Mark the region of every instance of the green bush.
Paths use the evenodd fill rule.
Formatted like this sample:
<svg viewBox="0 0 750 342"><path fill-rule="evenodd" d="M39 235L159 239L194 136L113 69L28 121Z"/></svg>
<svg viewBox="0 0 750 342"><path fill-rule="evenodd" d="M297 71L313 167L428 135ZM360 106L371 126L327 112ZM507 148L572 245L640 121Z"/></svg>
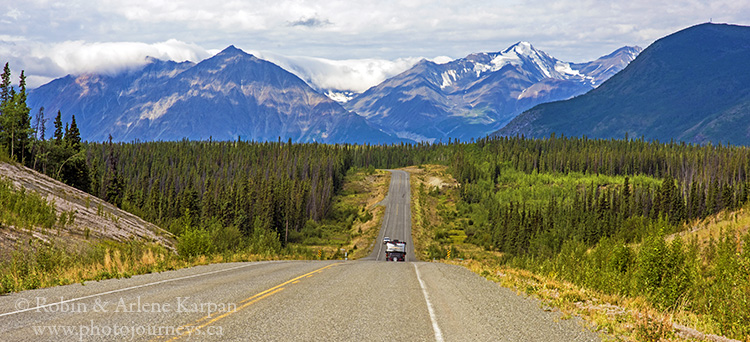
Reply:
<svg viewBox="0 0 750 342"><path fill-rule="evenodd" d="M213 220L209 225L209 230L211 231L212 241L216 251L219 252L236 251L243 245L244 238L240 230L235 226L224 226L217 220Z"/></svg>
<svg viewBox="0 0 750 342"><path fill-rule="evenodd" d="M363 209L363 213L358 216L360 217L358 217L361 222L365 223L369 221L373 218L373 214L369 211L367 211Z"/></svg>
<svg viewBox="0 0 750 342"><path fill-rule="evenodd" d="M662 234L651 234L644 240L638 253L636 277L638 289L644 293L654 302L664 308L674 308L678 306L681 298L690 297L688 292L692 287L694 279L691 266L695 264L695 260L689 260L679 236L674 239L671 244L667 245Z"/></svg>
<svg viewBox="0 0 750 342"><path fill-rule="evenodd" d="M720 326L722 330L733 336L750 336L750 281L750 232L745 234L742 240L744 241L741 254L738 248L740 242L734 234L727 232L723 232L717 243L715 254L713 262L714 266L710 273L704 278L702 286L706 289L702 292L705 299L701 301L702 308L708 312Z"/></svg>
<svg viewBox="0 0 750 342"><path fill-rule="evenodd" d="M188 230L178 238L177 248L178 254L184 257L193 257L201 255L207 255L214 251L210 233L206 230L193 228Z"/></svg>
<svg viewBox="0 0 750 342"><path fill-rule="evenodd" d="M427 256L426 254L428 260L435 259L443 259L445 258L447 254L447 250L441 247L440 245L436 244L430 244L427 249L426 252Z"/></svg>
<svg viewBox="0 0 750 342"><path fill-rule="evenodd" d="M260 217L256 217L253 227L253 231L248 242L250 252L265 255L271 255L279 253L282 249L278 234L270 229L267 222L264 222Z"/></svg>
<svg viewBox="0 0 750 342"><path fill-rule="evenodd" d="M9 274L2 274L2 276L0 276L0 295L8 293L15 291L15 287L13 279L11 275ZM0 267L0 268L4 269L7 267L5 265L1 266Z"/></svg>

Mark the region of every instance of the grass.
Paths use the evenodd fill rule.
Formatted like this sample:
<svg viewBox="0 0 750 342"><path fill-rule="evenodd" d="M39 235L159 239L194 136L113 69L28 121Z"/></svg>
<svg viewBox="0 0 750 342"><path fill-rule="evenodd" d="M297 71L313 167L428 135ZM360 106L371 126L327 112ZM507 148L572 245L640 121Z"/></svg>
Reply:
<svg viewBox="0 0 750 342"><path fill-rule="evenodd" d="M456 187L458 183L448 172L446 166L440 165L420 165L422 166L402 168L411 174L412 212L412 234L415 245L415 252L418 258L427 261L447 258L449 249L451 253L451 259L460 259L470 255L497 260L504 254L499 252L487 251L476 245L466 242L467 236L465 228L469 225L470 218L461 216L458 211L459 195Z"/></svg>
<svg viewBox="0 0 750 342"><path fill-rule="evenodd" d="M47 229L51 229L58 220L55 210L47 201L38 194L24 189L16 190L11 181L0 177L0 226L12 226L31 230L36 227ZM65 225L67 219L61 224Z"/></svg>
<svg viewBox="0 0 750 342"><path fill-rule="evenodd" d="M728 232L736 235L738 238L750 231L750 207L747 206L735 211L724 211L706 218L694 221L685 225L685 229L678 233L673 234L667 237L667 241L671 241L674 237L679 236L684 240L688 241L695 240L703 246L708 245L710 240L718 240L724 233Z"/></svg>
<svg viewBox="0 0 750 342"><path fill-rule="evenodd" d="M129 277L133 275L156 272L183 267L187 263L170 251L159 245L136 242L123 243L102 241L83 246L64 246L43 242L30 238L22 245L16 246L10 258L0 264L0 293L14 292L39 288L113 278Z"/></svg>
<svg viewBox="0 0 750 342"><path fill-rule="evenodd" d="M410 167L401 169L410 173L412 220L412 235L415 254L419 260L431 260L445 257L451 245L437 238L438 231L447 231L454 227L449 225L455 217L440 214L447 212L455 212L455 204L458 199L456 191L449 191L456 183L455 179L449 176L446 167L441 165L421 165L417 167ZM456 235L462 235L462 231L452 229Z"/></svg>
<svg viewBox="0 0 750 342"><path fill-rule="evenodd" d="M224 253L217 253L187 258L178 255L160 245L133 241L126 243L110 241L98 241L82 247L62 246L29 239L27 243L17 246L9 259L0 263L0 294L47 287L115 278L128 278L135 275L160 272L213 263L271 260L316 260L318 255L309 249L289 247L276 254L260 253L253 253L246 249ZM325 254L322 259L333 259L335 254Z"/></svg>

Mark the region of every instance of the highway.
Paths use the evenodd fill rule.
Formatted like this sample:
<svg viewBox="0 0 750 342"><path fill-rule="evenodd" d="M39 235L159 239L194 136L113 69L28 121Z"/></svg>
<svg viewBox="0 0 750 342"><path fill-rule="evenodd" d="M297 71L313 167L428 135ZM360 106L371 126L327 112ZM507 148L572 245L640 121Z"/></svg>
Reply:
<svg viewBox="0 0 750 342"><path fill-rule="evenodd" d="M411 233L410 189L409 176L407 172L399 170L389 170L391 173L391 179L388 192L386 197L380 204L386 206L381 228L375 243L372 253L367 257L361 260L373 260L378 261L385 260L385 247L382 242L384 237L388 237L393 240L406 241L407 249L406 261L416 261Z"/></svg>
<svg viewBox="0 0 750 342"><path fill-rule="evenodd" d="M543 310L537 301L518 295L459 266L415 261L413 250L407 257L410 262L384 262L379 251L361 261L274 261L207 265L167 272L21 292L0 297L0 341L321 341L599 341L599 336L585 329L579 319L564 319L560 313ZM379 246L384 235L407 242L411 247L408 173L393 170L389 193L383 204L387 206L380 234L374 248Z"/></svg>

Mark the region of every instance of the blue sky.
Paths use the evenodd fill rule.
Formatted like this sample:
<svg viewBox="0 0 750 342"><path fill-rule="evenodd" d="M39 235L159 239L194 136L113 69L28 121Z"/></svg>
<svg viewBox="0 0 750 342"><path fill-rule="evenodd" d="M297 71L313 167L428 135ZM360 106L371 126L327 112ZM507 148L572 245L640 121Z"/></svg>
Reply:
<svg viewBox="0 0 750 342"><path fill-rule="evenodd" d="M686 27L711 20L743 25L750 24L750 1L673 1L633 0L625 1L571 0L548 1L534 0L487 1L465 0L435 1L419 0L341 1L337 0L317 1L292 0L252 1L84 0L80 1L18 0L0 0L0 62L10 62L15 75L24 68L33 87L69 73L95 72L112 72L139 65L147 55L165 59L200 61L231 44L279 63L287 62L301 67L320 68L309 72L328 75L330 82L351 83L351 88L363 88L405 69L423 57L440 60L463 57L474 52L500 51L518 41L527 41L556 58L571 62L589 61L626 45L646 47L656 39Z"/></svg>

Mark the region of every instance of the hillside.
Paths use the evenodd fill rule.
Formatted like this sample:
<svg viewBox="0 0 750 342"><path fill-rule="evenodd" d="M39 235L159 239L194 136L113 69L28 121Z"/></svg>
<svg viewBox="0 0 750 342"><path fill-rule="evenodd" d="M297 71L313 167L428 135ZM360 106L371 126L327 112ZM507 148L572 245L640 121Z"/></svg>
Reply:
<svg viewBox="0 0 750 342"><path fill-rule="evenodd" d="M626 135L664 141L675 140L693 143L728 143L746 145L750 144L750 131L747 124L750 120L750 79L746 65L750 57L750 27L707 23L688 28L658 40L646 49L623 70L589 93L569 100L540 105L520 115L497 133L504 136L521 135L532 137L546 137L553 133L569 136L586 136L590 138L622 138Z"/></svg>
<svg viewBox="0 0 750 342"><path fill-rule="evenodd" d="M74 246L96 241L109 241L126 242L132 240L157 243L174 250L175 239L172 234L160 228L118 208L96 197L69 186L23 166L0 161L0 179L11 180L14 188L37 193L53 205L58 218L64 215L68 224L57 224L51 229L34 228L30 230L6 226L0 227L0 250L7 252L13 250L16 243L23 243L31 236L41 241L70 246Z"/></svg>

